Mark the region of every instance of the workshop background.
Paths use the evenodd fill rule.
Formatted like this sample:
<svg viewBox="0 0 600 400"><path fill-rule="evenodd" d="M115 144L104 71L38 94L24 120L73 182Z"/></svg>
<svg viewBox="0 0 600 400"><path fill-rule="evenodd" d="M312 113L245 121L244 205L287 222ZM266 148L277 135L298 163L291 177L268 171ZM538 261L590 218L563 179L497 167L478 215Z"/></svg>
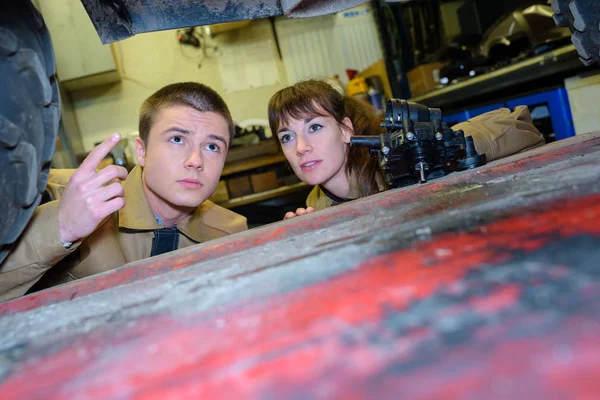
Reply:
<svg viewBox="0 0 600 400"><path fill-rule="evenodd" d="M445 122L453 124L501 107L529 106L536 125L548 143L597 129L600 125L600 108L596 100L600 92L600 71L598 66L584 66L579 58L568 29L555 27L549 0L491 2L480 0L438 0L399 2L374 1L340 13L304 19L271 18L141 34L107 45L102 44L80 0L37 0L36 5L43 15L52 37L63 104L57 151L52 164L57 168L74 168L96 144L116 131L125 138L106 161L132 168L135 160L132 154L140 104L151 94L163 86L174 82L195 81L209 85L221 94L229 106L237 125L235 138L218 188L211 200L246 216L251 228L280 220L285 212L302 206L310 188L295 177L271 137L266 118L268 100L277 91L300 80L312 77L329 78L349 94L370 103L375 113L381 113L388 98L403 98L443 110Z"/></svg>

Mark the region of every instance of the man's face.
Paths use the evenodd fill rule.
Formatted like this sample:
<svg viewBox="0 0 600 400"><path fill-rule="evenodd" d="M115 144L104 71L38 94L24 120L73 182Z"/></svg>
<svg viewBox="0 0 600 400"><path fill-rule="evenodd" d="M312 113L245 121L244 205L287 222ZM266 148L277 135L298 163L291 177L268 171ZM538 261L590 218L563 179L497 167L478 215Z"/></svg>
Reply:
<svg viewBox="0 0 600 400"><path fill-rule="evenodd" d="M212 112L201 112L186 106L175 105L161 110L155 118L146 145L139 137L136 141L137 162L144 167L143 178L146 187L157 199L177 208L195 208L212 195L219 181L226 157L229 141L229 131L227 121L219 114Z"/></svg>

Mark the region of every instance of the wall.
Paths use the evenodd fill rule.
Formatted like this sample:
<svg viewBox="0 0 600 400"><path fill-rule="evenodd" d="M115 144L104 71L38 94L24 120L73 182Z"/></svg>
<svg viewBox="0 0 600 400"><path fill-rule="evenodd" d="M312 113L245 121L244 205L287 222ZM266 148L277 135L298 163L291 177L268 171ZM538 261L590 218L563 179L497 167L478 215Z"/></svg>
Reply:
<svg viewBox="0 0 600 400"><path fill-rule="evenodd" d="M338 75L342 82L348 83L346 69L364 70L382 58L381 46L371 7L368 3L339 13L303 19L277 19L276 24L278 37L285 66L288 73L288 80L292 83L315 76L331 76Z"/></svg>
<svg viewBox="0 0 600 400"><path fill-rule="evenodd" d="M250 119L267 119L267 102L275 92L302 78L340 74L344 81L344 68L363 69L379 60L381 56L380 46L369 5L365 4L338 14L308 19L278 20L277 26L280 43L287 65L283 63L277 52L273 24L270 19L252 20L247 27L215 35L204 43L207 52L179 44L176 30L140 34L111 45L122 82L76 91L70 91L69 95L78 124L84 151L90 151L96 143L118 131L126 137L136 136L139 107L148 96L167 84L184 81L194 81L207 84L221 94L229 106L234 120L239 122ZM61 0L71 8L82 7L78 0ZM270 82L275 70L279 73L278 83L264 86L265 82ZM231 78L224 82L220 71L223 65ZM286 75L286 67L291 71L303 70L304 74ZM325 68L327 55L333 68ZM328 25L328 30L319 29L321 25ZM48 8L60 14L62 9ZM238 90L253 84L255 88ZM64 45L57 40L54 47Z"/></svg>
<svg viewBox="0 0 600 400"><path fill-rule="evenodd" d="M201 52L188 46L181 47L176 38L176 30L141 34L113 44L114 52L121 74L122 82L83 91L71 92L70 96L75 110L85 150L89 151L95 143L117 131L127 136L137 131L138 110L143 101L154 92L167 84L183 81L195 81L209 85L222 95L229 106L234 119L238 121L254 118L267 119L266 110L268 101L272 94L288 84L282 61L277 59L280 80L279 84L227 94L223 89L223 84L216 57L212 59L214 51L209 51L207 56L203 57ZM229 43L251 43L255 40L273 39L271 24L269 20L254 20L249 26L238 31L227 32L213 37L214 44L225 46Z"/></svg>

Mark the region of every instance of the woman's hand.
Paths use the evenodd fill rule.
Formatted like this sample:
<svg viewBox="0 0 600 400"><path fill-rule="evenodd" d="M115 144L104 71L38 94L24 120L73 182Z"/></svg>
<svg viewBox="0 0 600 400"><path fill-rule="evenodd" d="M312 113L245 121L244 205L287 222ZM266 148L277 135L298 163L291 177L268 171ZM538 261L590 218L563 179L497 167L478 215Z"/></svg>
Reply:
<svg viewBox="0 0 600 400"><path fill-rule="evenodd" d="M125 168L112 165L96 171L101 161L120 140L120 136L115 134L93 149L70 179L58 206L58 222L60 239L64 242L74 242L90 235L106 217L123 207L125 203L123 196L124 192L120 182L113 182L114 179L124 180L128 173Z"/></svg>
<svg viewBox="0 0 600 400"><path fill-rule="evenodd" d="M310 213L314 211L314 208L310 207L305 208L299 208L294 212L287 212L284 217L284 220L290 219L299 216L304 215Z"/></svg>

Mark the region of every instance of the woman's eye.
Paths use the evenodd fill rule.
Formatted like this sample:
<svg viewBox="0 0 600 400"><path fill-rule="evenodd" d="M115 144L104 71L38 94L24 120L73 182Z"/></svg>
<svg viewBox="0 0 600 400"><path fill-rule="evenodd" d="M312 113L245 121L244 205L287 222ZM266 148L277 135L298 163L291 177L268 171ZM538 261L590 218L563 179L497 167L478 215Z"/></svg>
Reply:
<svg viewBox="0 0 600 400"><path fill-rule="evenodd" d="M170 138L170 142L177 144L179 144L183 143L183 138L181 136L177 135Z"/></svg>
<svg viewBox="0 0 600 400"><path fill-rule="evenodd" d="M286 143L290 141L292 137L291 136L290 134L284 134L280 136L280 139L281 143Z"/></svg>
<svg viewBox="0 0 600 400"><path fill-rule="evenodd" d="M212 152L219 152L220 150L219 146L213 143L206 145L206 149Z"/></svg>
<svg viewBox="0 0 600 400"><path fill-rule="evenodd" d="M312 124L309 128L309 132L314 132L319 131L322 127L322 125L318 124Z"/></svg>

